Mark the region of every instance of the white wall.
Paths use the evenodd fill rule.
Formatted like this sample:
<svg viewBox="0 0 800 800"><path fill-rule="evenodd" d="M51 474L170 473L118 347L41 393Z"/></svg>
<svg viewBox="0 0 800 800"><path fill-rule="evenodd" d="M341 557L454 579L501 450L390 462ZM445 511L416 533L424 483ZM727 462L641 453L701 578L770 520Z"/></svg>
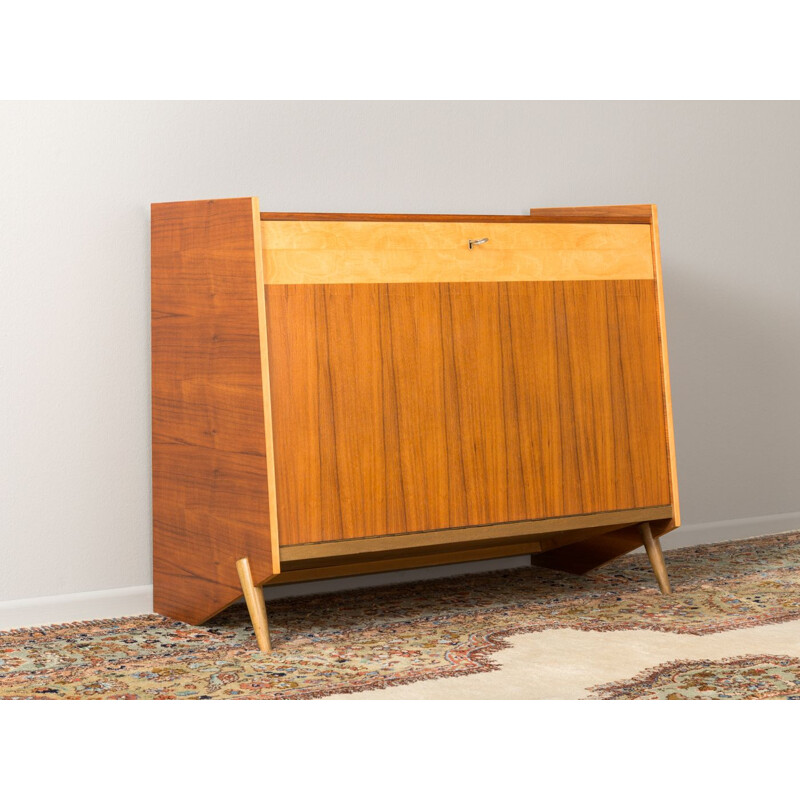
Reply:
<svg viewBox="0 0 800 800"><path fill-rule="evenodd" d="M257 194L263 210L356 212L525 213L533 206L656 202L659 207L680 488L685 529L671 540L681 543L784 530L800 525L798 398L800 394L800 268L796 227L800 212L800 103L394 103L111 103L0 103L0 331L0 601L150 585L149 384L149 206L150 202Z"/></svg>

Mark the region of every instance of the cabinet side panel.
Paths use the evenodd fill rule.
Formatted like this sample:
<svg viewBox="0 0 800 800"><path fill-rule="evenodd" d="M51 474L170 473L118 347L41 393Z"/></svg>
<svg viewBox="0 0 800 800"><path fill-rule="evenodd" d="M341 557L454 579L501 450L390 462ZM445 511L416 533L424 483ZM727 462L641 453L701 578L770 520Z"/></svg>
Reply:
<svg viewBox="0 0 800 800"><path fill-rule="evenodd" d="M154 611L193 624L203 622L242 595L235 564L238 558L248 557L256 584L265 582L273 573L273 551L270 538L267 457L258 294L262 289L257 272L254 198L152 205L151 273Z"/></svg>

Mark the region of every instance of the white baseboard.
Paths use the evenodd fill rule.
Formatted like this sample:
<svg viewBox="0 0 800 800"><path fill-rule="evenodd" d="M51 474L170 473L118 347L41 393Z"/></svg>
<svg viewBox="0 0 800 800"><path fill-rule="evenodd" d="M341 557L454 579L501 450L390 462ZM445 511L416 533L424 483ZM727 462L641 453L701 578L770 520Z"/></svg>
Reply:
<svg viewBox="0 0 800 800"><path fill-rule="evenodd" d="M0 630L8 630L25 627L35 627L87 620L133 616L152 613L153 605L153 585L145 585L106 590L31 598L0 602Z"/></svg>
<svg viewBox="0 0 800 800"><path fill-rule="evenodd" d="M0 602L0 630L74 622L83 620L122 617L152 613L152 585ZM528 563L526 555L476 562L430 567L417 569L265 588L266 599L306 595L471 573L522 566ZM665 550L696 545L743 539L795 530L800 530L800 512L794 513L685 525L664 537L662 541Z"/></svg>
<svg viewBox="0 0 800 800"><path fill-rule="evenodd" d="M708 544L749 538L792 531L800 529L800 511L791 513L684 525L660 539L664 550L703 544Z"/></svg>

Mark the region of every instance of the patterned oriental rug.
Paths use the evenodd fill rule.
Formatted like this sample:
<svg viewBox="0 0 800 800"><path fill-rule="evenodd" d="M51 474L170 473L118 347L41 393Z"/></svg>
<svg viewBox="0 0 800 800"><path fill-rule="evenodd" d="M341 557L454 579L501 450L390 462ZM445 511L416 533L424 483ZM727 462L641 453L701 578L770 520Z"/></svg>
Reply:
<svg viewBox="0 0 800 800"><path fill-rule="evenodd" d="M0 632L0 699L261 699L554 698L617 699L800 699L800 531L748 540L667 551L666 558L674 593L667 598L659 593L645 555L630 555L583 577L531 567L268 602L274 652L262 655L256 648L244 605L231 607L205 627L194 627L153 615Z"/></svg>

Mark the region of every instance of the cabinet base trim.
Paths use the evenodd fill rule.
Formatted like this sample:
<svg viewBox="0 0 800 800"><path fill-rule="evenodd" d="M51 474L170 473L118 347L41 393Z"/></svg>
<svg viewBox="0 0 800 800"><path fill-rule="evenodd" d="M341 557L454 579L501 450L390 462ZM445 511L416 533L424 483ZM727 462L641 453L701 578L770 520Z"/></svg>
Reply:
<svg viewBox="0 0 800 800"><path fill-rule="evenodd" d="M374 560L365 560L345 562L331 565L305 568L289 569L273 577L266 585L271 586L289 583L303 582L411 569L432 566L461 563L537 553L542 549L539 542L528 542L488 547L477 547L469 550L431 553L381 558L379 553Z"/></svg>
<svg viewBox="0 0 800 800"><path fill-rule="evenodd" d="M488 544L497 539L510 539L518 537L546 536L563 531L610 526L622 526L654 520L669 519L672 515L672 506L665 505L570 516L421 532L297 545L280 546L280 559L283 566L295 561L341 556L350 556L430 546L447 545L484 541Z"/></svg>

